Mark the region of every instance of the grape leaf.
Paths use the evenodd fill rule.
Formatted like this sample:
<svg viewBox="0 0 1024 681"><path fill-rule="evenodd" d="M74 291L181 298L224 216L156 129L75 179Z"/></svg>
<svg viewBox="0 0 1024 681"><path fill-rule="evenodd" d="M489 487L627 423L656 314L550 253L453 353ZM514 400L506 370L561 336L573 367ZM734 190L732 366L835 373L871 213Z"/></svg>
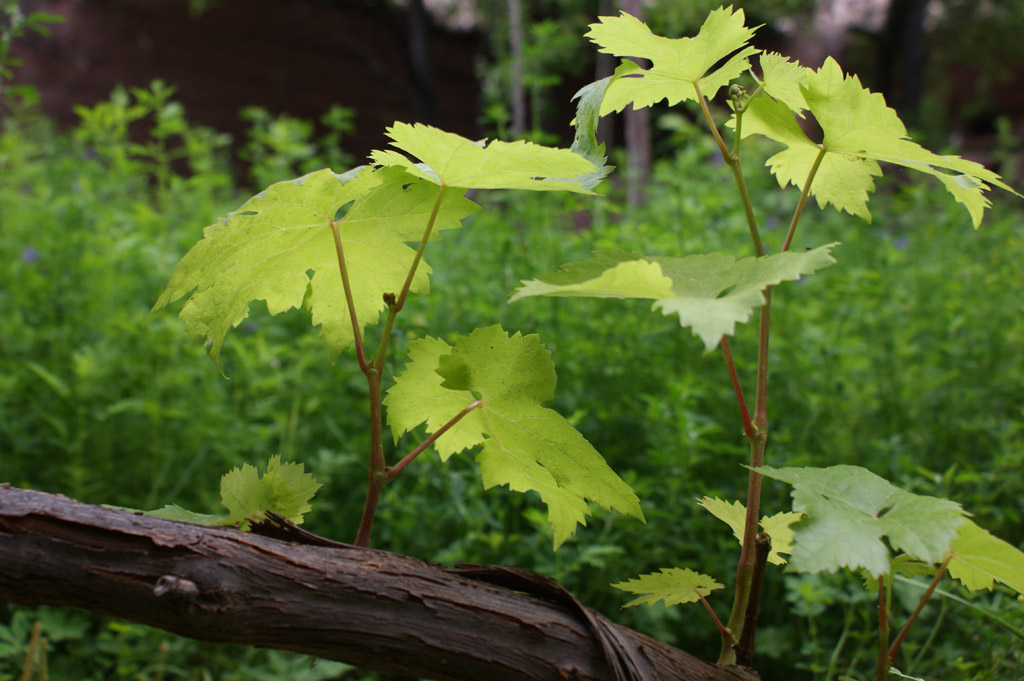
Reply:
<svg viewBox="0 0 1024 681"><path fill-rule="evenodd" d="M984 209L991 205L984 193L992 185L1019 195L995 174L977 163L954 156L936 155L908 139L906 130L895 111L886 106L883 96L865 89L855 75L845 76L837 63L829 57L818 71L788 67L770 58L765 69L777 82L769 89L766 74L766 91L776 99L763 95L751 101L744 114L742 136L761 134L786 145L786 149L768 159L767 163L781 186L803 186L820 151L826 152L809 190L822 209L829 204L871 222L867 206L868 194L874 191L874 177L882 175L879 161L897 164L935 176L968 211L976 228L981 224ZM821 145L810 140L793 121L791 111L802 108L791 89L794 83L799 87L804 105L814 116L824 132Z"/></svg>
<svg viewBox="0 0 1024 681"><path fill-rule="evenodd" d="M592 446L562 416L540 404L553 398L556 377L550 355L536 336L509 335L496 325L460 337L453 346L440 339L427 338L409 343L410 361L384 399L389 423L396 437L424 423L431 434L477 400L480 404L433 444L443 459L472 446L483 445L477 457L484 488L507 484L513 491L537 491L547 507L556 547L563 543L589 515L587 500L644 520L637 496L611 469Z"/></svg>
<svg viewBox="0 0 1024 681"><path fill-rule="evenodd" d="M393 150L375 151L370 156L377 165L401 167L411 174L436 184L452 187L487 189L566 190L581 193L592 193L581 184L597 170L595 164L573 151L546 147L523 141L509 142L494 140L486 145L427 125L396 122L386 130L393 146L418 159L420 164Z"/></svg>
<svg viewBox="0 0 1024 681"><path fill-rule="evenodd" d="M777 53L764 53L759 56L759 63L762 73L760 83L766 93L774 99L783 103L792 111L802 117L801 112L807 108L801 87L807 85L813 71Z"/></svg>
<svg viewBox="0 0 1024 681"><path fill-rule="evenodd" d="M624 12L617 17L600 17L599 22L591 25L586 37L599 46L599 51L617 56L647 59L653 63L650 69L644 69L632 63L624 64L628 70L609 85L600 111L602 115L621 111L630 104L637 108L648 107L665 98L670 106L685 100L697 100L696 82L707 99L712 99L720 88L739 76L747 68L749 56L759 52L746 44L755 31L744 26L744 13L742 9L735 12L730 8L713 10L694 38L671 39L655 35L644 22ZM718 68L708 73L717 63L730 54L730 58Z"/></svg>
<svg viewBox="0 0 1024 681"><path fill-rule="evenodd" d="M970 590L974 591L985 589L991 590L995 580L1014 589L1019 593L1024 594L1024 553L1007 542L992 535L968 519L959 529L950 549L952 556L948 566L949 574Z"/></svg>
<svg viewBox="0 0 1024 681"><path fill-rule="evenodd" d="M698 255L676 258L625 253L620 251L598 252L588 260L564 265L557 271L523 283L510 297L510 302L533 296L621 298L654 299L653 309L660 309L662 314L678 314L681 326L688 327L703 341L706 351L714 350L723 335L733 335L736 322L747 322L753 310L764 304L763 289L788 280L794 280L835 263L830 253L835 243L804 252L787 252L760 258L751 257L737 261L730 256L720 254Z"/></svg>
<svg viewBox="0 0 1024 681"><path fill-rule="evenodd" d="M175 504L173 505L166 505L159 509L145 512L145 515L158 518L207 526L212 526L222 524L225 519L223 516L193 512Z"/></svg>
<svg viewBox="0 0 1024 681"><path fill-rule="evenodd" d="M579 177L581 186L586 189L594 189L615 167L607 164L605 145L597 141L597 132L601 116L600 109L607 87L617 76L613 75L588 84L575 93L572 100L578 100L576 118L572 121L576 129L570 150L582 156L593 164L597 170Z"/></svg>
<svg viewBox="0 0 1024 681"><path fill-rule="evenodd" d="M668 606L694 602L714 591L725 587L709 576L704 575L687 568L668 568L624 582L612 584L613 587L635 594L643 594L642 596L626 604L623 608L644 604L651 606L662 600Z"/></svg>
<svg viewBox="0 0 1024 681"><path fill-rule="evenodd" d="M302 524L303 515L311 510L309 501L320 487L311 474L305 473L303 463L280 463L280 455L275 455L269 459L266 471L261 478L255 466L243 464L241 468L236 468L221 477L221 499L230 514L220 524L237 524L246 530L249 522L264 520L266 511L274 512L297 524Z"/></svg>
<svg viewBox="0 0 1024 681"><path fill-rule="evenodd" d="M839 568L863 568L876 578L889 573L891 566L888 547L880 540L884 536L895 550L901 551L911 558L930 563L940 562L948 551L957 529L964 521L965 513L959 504L948 500L905 492L862 467L839 465L826 468L778 468L764 467L756 469L760 474L792 484L793 509L806 515L806 519L797 525L790 565L798 572L834 571Z"/></svg>
<svg viewBox="0 0 1024 681"><path fill-rule="evenodd" d="M350 180L324 169L292 181L277 183L249 200L222 222L206 228L203 237L178 264L165 291L153 307L154 312L195 289L180 314L191 342L206 340L209 355L220 365L220 352L226 332L246 319L250 302L263 299L272 315L309 303L314 324L321 326L333 362L354 337L342 285L331 225L334 220L341 236L354 299L355 312L362 325L375 324L384 305L383 293L400 291L416 251L403 242L420 240L437 197L437 187L396 169L363 170ZM454 189L443 199L433 231L457 228L461 220L479 208L462 196L463 192ZM427 291L430 268L424 263L418 269L410 290ZM336 217L348 205L343 217Z"/></svg>
<svg viewBox="0 0 1024 681"><path fill-rule="evenodd" d="M771 564L782 565L787 562L780 554L788 554L792 551L794 532L791 526L802 518L802 514L795 512L781 512L772 516L762 516L760 523L761 529L771 537L772 545L768 560ZM697 502L714 516L728 525L742 545L744 531L746 508L740 501L727 502L718 498L704 497Z"/></svg>

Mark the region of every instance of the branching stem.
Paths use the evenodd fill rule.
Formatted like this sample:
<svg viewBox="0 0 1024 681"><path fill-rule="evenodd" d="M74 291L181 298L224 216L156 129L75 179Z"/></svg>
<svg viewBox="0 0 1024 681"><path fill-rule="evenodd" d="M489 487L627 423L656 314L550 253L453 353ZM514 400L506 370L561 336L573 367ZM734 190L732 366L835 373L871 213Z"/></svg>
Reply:
<svg viewBox="0 0 1024 681"><path fill-rule="evenodd" d="M419 453L411 454L403 459L395 468L388 469L383 451L382 392L381 388L383 368L388 344L395 318L402 308L436 221L446 188L441 185L418 248L399 295L385 294L385 300L388 306L388 315L376 356L369 363L365 356L352 301L352 296L339 233L333 220L332 228L339 257L339 263L355 334L357 355L360 367L366 376L369 389L371 446L367 493L355 545L368 547L377 506L384 486ZM442 433L437 432L435 438Z"/></svg>

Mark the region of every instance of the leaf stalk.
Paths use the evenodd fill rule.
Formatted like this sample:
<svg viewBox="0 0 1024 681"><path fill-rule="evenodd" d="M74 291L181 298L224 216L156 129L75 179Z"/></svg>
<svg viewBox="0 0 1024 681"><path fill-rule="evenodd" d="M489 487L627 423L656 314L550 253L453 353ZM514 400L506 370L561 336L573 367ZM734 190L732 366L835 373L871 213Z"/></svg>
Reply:
<svg viewBox="0 0 1024 681"><path fill-rule="evenodd" d="M421 453L463 418L475 409L483 404L483 400L476 400L461 411L408 454L394 466L385 468L388 482L393 479L410 463Z"/></svg>
<svg viewBox="0 0 1024 681"><path fill-rule="evenodd" d="M828 150L825 145L821 145L820 149L813 163L810 171L804 185L782 248L782 253L789 250L797 224L802 214L813 181L822 161Z"/></svg>
<svg viewBox="0 0 1024 681"><path fill-rule="evenodd" d="M894 659L904 639L933 593L946 572L953 554L949 553L945 559L914 610L891 644L888 650L888 656L890 660Z"/></svg>

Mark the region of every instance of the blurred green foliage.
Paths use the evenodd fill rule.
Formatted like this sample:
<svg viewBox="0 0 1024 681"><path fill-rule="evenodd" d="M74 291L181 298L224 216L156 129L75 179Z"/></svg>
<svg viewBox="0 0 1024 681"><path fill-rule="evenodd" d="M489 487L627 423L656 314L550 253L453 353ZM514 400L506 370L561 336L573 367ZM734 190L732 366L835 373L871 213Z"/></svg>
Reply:
<svg viewBox="0 0 1024 681"><path fill-rule="evenodd" d="M349 352L327 371L326 350L303 312L270 318L257 308L224 347L225 381L199 347L189 347L173 314L146 315L177 261L211 223L245 197L232 175L226 137L188 123L170 88L155 82L148 90L117 90L109 101L79 112L83 122L69 134L58 134L44 119L26 114L3 120L0 149L0 480L97 502L150 509L174 502L197 511L216 511L219 475L242 462L261 464L272 454L303 462L323 485L305 528L347 541L355 535L365 485L366 386ZM737 548L728 529L695 504L700 495L742 499L746 450L726 369L718 354L703 356L700 342L641 302L546 298L504 303L519 282L605 247L675 255L726 249L748 238L728 172L705 134L684 119L667 117L660 122L673 144L656 165L647 206L628 210L613 182L599 198L493 193L477 197L485 209L431 247L432 293L412 299L396 323L388 371L401 369L406 341L426 335L447 338L493 323L539 335L552 352L559 378L556 403L643 499L648 525L604 512L554 554L543 508L534 497L499 489L483 492L470 455L460 455L443 465L433 453L421 457L385 491L373 536L376 546L440 562L500 563L534 569L558 578L581 600L624 623L710 659L718 652L718 633L693 610L660 607L619 610L625 600L607 584L670 565L690 565L725 582L733 578ZM883 183L872 205L874 226L830 211L805 214L795 248L840 241L839 265L776 292L773 314L769 460L774 465L857 463L913 491L950 496L974 512L979 523L1019 547L1024 540L1024 484L1018 474L1024 453L1024 304L1016 293L1024 247L1021 206L998 202L978 232L938 185L907 184L897 173ZM32 621L42 621L52 679L339 679L343 667L280 653L202 645L143 628L56 609L4 610L0 632L0 680L20 673ZM764 679L820 678L864 668L876 645L861 586L845 576L793 577L772 571L767 581L758 663ZM902 651L901 670L926 678L1013 678L1022 666L1021 643L972 608L943 598L932 602ZM252 113L264 180L338 159L313 144L305 126ZM797 197L757 170L766 150L753 148L745 163L766 242L778 248ZM1021 627L1024 604L999 591L973 597L973 603ZM731 345L743 379L751 384L757 330L748 324ZM766 513L789 507L783 485L767 485ZM399 440L391 462L416 445L416 435Z"/></svg>

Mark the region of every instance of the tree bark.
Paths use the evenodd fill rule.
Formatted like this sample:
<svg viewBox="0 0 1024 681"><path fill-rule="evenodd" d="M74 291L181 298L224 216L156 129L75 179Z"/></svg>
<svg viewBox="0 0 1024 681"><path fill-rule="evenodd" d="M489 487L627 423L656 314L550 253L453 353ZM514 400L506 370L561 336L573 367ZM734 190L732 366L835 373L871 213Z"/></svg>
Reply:
<svg viewBox="0 0 1024 681"><path fill-rule="evenodd" d="M758 678L747 669L718 667L611 622L581 605L548 578L509 568L470 565L448 569L404 556L331 542L284 524L265 526L288 540L229 528L207 527L158 519L126 511L85 504L57 495L3 486L0 495L0 599L11 603L69 606L149 625L199 640L279 648L341 661L369 670L451 681L556 680L604 681L612 679L746 681Z"/></svg>

